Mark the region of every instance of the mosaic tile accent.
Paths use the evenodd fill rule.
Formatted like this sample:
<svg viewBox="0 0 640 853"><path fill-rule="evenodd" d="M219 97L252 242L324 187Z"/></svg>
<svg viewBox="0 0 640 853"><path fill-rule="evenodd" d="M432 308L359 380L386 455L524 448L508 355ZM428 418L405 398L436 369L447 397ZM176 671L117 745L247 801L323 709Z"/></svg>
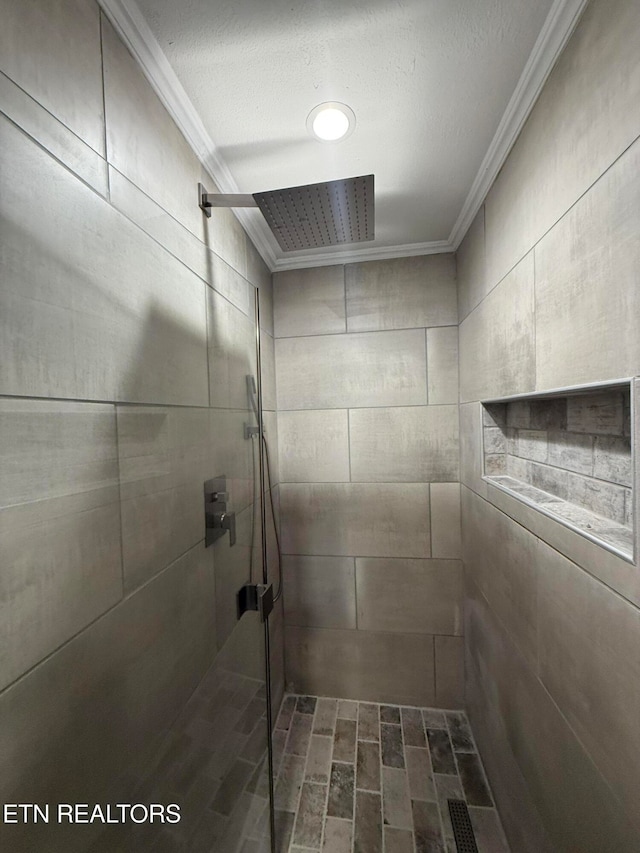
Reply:
<svg viewBox="0 0 640 853"><path fill-rule="evenodd" d="M285 696L276 725L276 733L287 732L283 761L276 779L277 853L448 853L457 853L447 805L448 798L465 800L470 808L479 853L510 853L465 712L413 708L313 697ZM298 718L304 709L314 709L305 715L313 718L311 738L301 738ZM300 752L303 742L307 744L305 754Z"/></svg>
<svg viewBox="0 0 640 853"><path fill-rule="evenodd" d="M630 556L633 551L632 508L632 464L630 426L630 390L628 386L545 399L541 398L483 404L484 473L494 482L530 502L544 508L545 512Z"/></svg>

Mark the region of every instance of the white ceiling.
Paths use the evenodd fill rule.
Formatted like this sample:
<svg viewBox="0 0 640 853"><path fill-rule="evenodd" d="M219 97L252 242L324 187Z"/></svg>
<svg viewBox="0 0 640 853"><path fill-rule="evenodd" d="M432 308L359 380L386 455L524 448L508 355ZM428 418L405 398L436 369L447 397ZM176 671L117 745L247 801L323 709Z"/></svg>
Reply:
<svg viewBox="0 0 640 853"><path fill-rule="evenodd" d="M272 269L452 250L460 242L586 0L224 0L101 0L103 6L137 57L151 81L223 191L248 193L373 173L376 181L376 239L371 243L283 254L258 210L236 212ZM324 144L309 137L305 119L312 108L323 101L346 102L356 113L356 131L342 143Z"/></svg>

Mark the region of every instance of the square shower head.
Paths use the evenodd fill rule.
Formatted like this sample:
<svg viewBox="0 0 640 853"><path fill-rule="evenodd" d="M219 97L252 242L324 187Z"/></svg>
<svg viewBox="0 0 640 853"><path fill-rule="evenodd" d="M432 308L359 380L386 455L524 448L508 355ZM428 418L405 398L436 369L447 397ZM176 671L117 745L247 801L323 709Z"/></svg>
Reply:
<svg viewBox="0 0 640 853"><path fill-rule="evenodd" d="M327 246L374 240L374 175L363 176L252 194L253 198L265 217L281 248L287 252Z"/></svg>

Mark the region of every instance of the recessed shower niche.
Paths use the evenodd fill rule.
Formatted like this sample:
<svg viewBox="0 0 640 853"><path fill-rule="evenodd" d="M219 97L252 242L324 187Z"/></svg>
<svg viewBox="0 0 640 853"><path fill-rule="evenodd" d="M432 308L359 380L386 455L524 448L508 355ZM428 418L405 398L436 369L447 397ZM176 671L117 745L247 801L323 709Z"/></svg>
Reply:
<svg viewBox="0 0 640 853"><path fill-rule="evenodd" d="M631 381L569 389L486 401L482 402L483 462L484 479L497 487L629 561L634 558L632 425Z"/></svg>

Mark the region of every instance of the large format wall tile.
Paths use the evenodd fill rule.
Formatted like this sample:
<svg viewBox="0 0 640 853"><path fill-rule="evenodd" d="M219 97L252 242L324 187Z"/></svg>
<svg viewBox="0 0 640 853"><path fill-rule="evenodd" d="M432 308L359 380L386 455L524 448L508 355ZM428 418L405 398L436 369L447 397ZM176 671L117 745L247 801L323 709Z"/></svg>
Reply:
<svg viewBox="0 0 640 853"><path fill-rule="evenodd" d="M108 177L106 160L6 76L0 72L0 103L2 112L68 168L103 196L108 196Z"/></svg>
<svg viewBox="0 0 640 853"><path fill-rule="evenodd" d="M428 557L430 553L429 528L429 487L425 484L281 484L282 544L284 554L294 554L348 556Z"/></svg>
<svg viewBox="0 0 640 853"><path fill-rule="evenodd" d="M487 490L487 484L483 479L483 460L482 437L483 430L482 417L482 406L478 403L464 403L459 406L460 430L460 481L478 494L485 495Z"/></svg>
<svg viewBox="0 0 640 853"><path fill-rule="evenodd" d="M349 455L349 427L347 410L283 411L278 413L278 420L281 466L282 482L348 482L350 478Z"/></svg>
<svg viewBox="0 0 640 853"><path fill-rule="evenodd" d="M203 482L215 474L210 436L209 409L118 406L118 434L121 480L122 541L125 587L128 592L156 574L204 538ZM250 475L245 464L245 476Z"/></svg>
<svg viewBox="0 0 640 853"><path fill-rule="evenodd" d="M113 406L18 399L0 399L0 658L0 687L6 686L122 598L122 578L115 411Z"/></svg>
<svg viewBox="0 0 640 853"><path fill-rule="evenodd" d="M200 223L195 232L198 236L204 233L204 240L210 250L222 258L245 278L247 277L247 246L249 239L232 209L220 207L212 210L212 214L209 219L198 209L200 216ZM199 180L204 183L207 190L214 193L219 191L213 180L202 166ZM268 327L270 322L267 309L267 323L261 322L262 327L269 331Z"/></svg>
<svg viewBox="0 0 640 853"><path fill-rule="evenodd" d="M637 0L607 0L589 4L570 41L549 77L521 134L488 195L485 206L488 280L492 287L513 267L630 144L640 133L637 105L640 94L640 69L637 58L640 48Z"/></svg>
<svg viewBox="0 0 640 853"><path fill-rule="evenodd" d="M253 287L227 263L212 251L187 228L167 212L157 203L117 170L109 166L110 200L117 208L196 274L247 315L253 313Z"/></svg>
<svg viewBox="0 0 640 853"><path fill-rule="evenodd" d="M274 274L274 328L276 337L297 336L346 332L344 267L340 265L279 272Z"/></svg>
<svg viewBox="0 0 640 853"><path fill-rule="evenodd" d="M428 401L430 405L443 404L457 404L459 387L458 376L458 326L453 326L431 328L427 330L427 365L428 387Z"/></svg>
<svg viewBox="0 0 640 853"><path fill-rule="evenodd" d="M253 320L216 292L207 289L210 404L215 407L242 409L250 409L250 398L247 380L248 375L256 377L256 347L255 326Z"/></svg>
<svg viewBox="0 0 640 853"><path fill-rule="evenodd" d="M504 279L460 325L460 401L464 402L535 390L534 295L534 268L532 252Z"/></svg>
<svg viewBox="0 0 640 853"><path fill-rule="evenodd" d="M458 479L459 471L458 427L458 406L442 406L354 409L349 412L350 430L351 471L353 482L407 482L452 481Z"/></svg>
<svg viewBox="0 0 640 853"><path fill-rule="evenodd" d="M424 330L414 330L283 339L276 340L276 356L278 409L305 409L416 405L426 405L426 346Z"/></svg>
<svg viewBox="0 0 640 853"><path fill-rule="evenodd" d="M298 692L380 702L388 702L411 705L433 705L435 701L433 637L428 635L379 633L366 631L349 631L288 626L285 630L288 678Z"/></svg>
<svg viewBox="0 0 640 853"><path fill-rule="evenodd" d="M0 289L0 330L7 347L0 368L0 392L7 394L196 405L208 405L205 338L204 284L8 122L0 123L0 136L6 168L2 171L2 248L5 268ZM25 198L39 198L37 219Z"/></svg>
<svg viewBox="0 0 640 853"><path fill-rule="evenodd" d="M460 484L456 483L432 483L430 487L432 554L434 558L460 559L461 555L461 527Z"/></svg>
<svg viewBox="0 0 640 853"><path fill-rule="evenodd" d="M542 240L535 250L536 266L536 333L537 387L541 389L635 375L640 372L640 339L637 322L640 311L640 298L637 282L637 271L640 265L640 238L637 212L640 208L640 142L636 142Z"/></svg>
<svg viewBox="0 0 640 853"><path fill-rule="evenodd" d="M435 636L434 641L436 677L436 707L459 709L465 706L464 638L460 636Z"/></svg>
<svg viewBox="0 0 640 853"><path fill-rule="evenodd" d="M340 628L356 628L356 594L354 560L349 557L332 557L292 556L284 555L282 564L285 593L285 619L287 624L309 627Z"/></svg>
<svg viewBox="0 0 640 853"><path fill-rule="evenodd" d="M636 851L640 837L610 786L606 783L551 697L513 645L478 591L471 584L465 610L466 663L469 689L468 704L472 726L482 732L492 726L484 722L488 716L505 722L502 732L528 785L530 794L554 845L553 849L568 853L601 853L605 850ZM531 848L526 844L527 853L537 853L538 848ZM491 750L492 746L485 738L484 748Z"/></svg>
<svg viewBox="0 0 640 853"><path fill-rule="evenodd" d="M637 792L640 785L640 658L634 650L640 649L640 610L620 597L541 541L538 548L540 642L538 658L540 678L600 771L625 804L629 815L637 814ZM640 835L640 816L636 821Z"/></svg>
<svg viewBox="0 0 640 853"><path fill-rule="evenodd" d="M478 212L457 251L456 258L459 323L481 302L487 292L485 242L485 222L484 205Z"/></svg>
<svg viewBox="0 0 640 853"><path fill-rule="evenodd" d="M109 22L103 21L103 48L105 103L108 159L113 166L197 236L204 236L203 214L197 203L197 186L201 179L201 166L195 155L144 76L141 69L118 37Z"/></svg>
<svg viewBox="0 0 640 853"><path fill-rule="evenodd" d="M0 30L0 44L1 70L19 86L96 151L104 155L104 127L100 38L100 13L98 5L92 0L7 0L2 5L2 26Z"/></svg>
<svg viewBox="0 0 640 853"><path fill-rule="evenodd" d="M0 753L1 758L0 793L3 802L76 803L118 802L123 793L123 775L153 747L175 719L212 662L215 647L214 586L211 553L199 545L83 632L0 696ZM76 830L75 845L52 846L52 825L41 824L43 837L35 844L33 831L29 833L30 846L23 840L20 828L3 826L0 841L4 849L19 851L80 849Z"/></svg>
<svg viewBox="0 0 640 853"><path fill-rule="evenodd" d="M261 365L262 387L262 402L263 410L276 411L277 406L276 395L275 342L273 337L263 330L261 334Z"/></svg>
<svg viewBox="0 0 640 853"><path fill-rule="evenodd" d="M422 560L358 558L356 562L356 575L358 626L360 630L431 634L459 635L462 630L463 575L461 562L454 560Z"/></svg>
<svg viewBox="0 0 640 853"><path fill-rule="evenodd" d="M457 324L457 301L455 279L455 257L448 254L433 255L368 262L347 265L345 271L347 310L347 329L351 332L452 325Z"/></svg>
<svg viewBox="0 0 640 853"><path fill-rule="evenodd" d="M462 493L462 506L465 522L463 530L463 557L467 573L483 594L498 617L505 626L525 658L534 666L537 658L538 637L537 582L537 538L490 504L464 487Z"/></svg>

